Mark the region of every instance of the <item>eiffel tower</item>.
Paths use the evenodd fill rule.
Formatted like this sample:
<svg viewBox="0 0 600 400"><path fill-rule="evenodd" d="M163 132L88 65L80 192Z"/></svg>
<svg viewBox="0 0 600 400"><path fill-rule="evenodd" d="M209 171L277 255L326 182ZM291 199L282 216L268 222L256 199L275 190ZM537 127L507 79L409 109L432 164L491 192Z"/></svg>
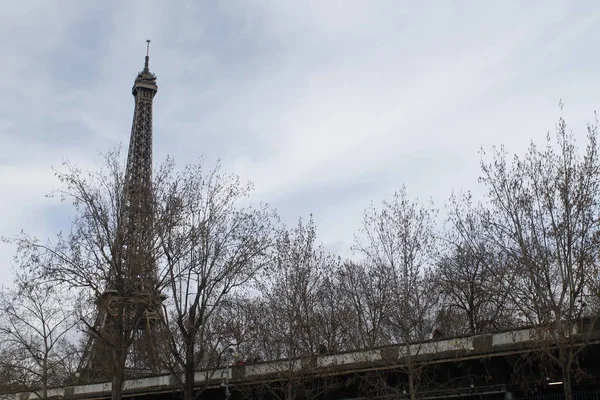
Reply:
<svg viewBox="0 0 600 400"><path fill-rule="evenodd" d="M121 260L112 264L119 267L111 269L105 292L97 302L97 316L94 329L97 333L91 335L84 352L80 369L80 381L96 381L110 379L113 369L111 362L112 342L120 331L116 326L121 323L135 324L133 331L131 345L128 349L126 375L136 375L160 372L160 349L164 343L162 339L162 303L165 298L158 290L156 266L152 251L154 215L152 185L152 115L153 99L158 89L155 75L149 71L149 41L148 39L144 69L137 75L132 90L135 103L126 169L122 203L122 209L115 246L120 253ZM128 315L136 315L135 322L126 319Z"/></svg>

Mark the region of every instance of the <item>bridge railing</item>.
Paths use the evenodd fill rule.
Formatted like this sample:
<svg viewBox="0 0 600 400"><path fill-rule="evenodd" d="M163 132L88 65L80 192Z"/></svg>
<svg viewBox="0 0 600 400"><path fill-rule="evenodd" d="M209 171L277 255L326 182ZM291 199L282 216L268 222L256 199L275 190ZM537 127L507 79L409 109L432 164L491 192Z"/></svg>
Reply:
<svg viewBox="0 0 600 400"><path fill-rule="evenodd" d="M225 373L229 374L229 380L233 383L242 383L255 381L285 372L302 372L308 375L327 373L343 373L353 369L357 371L366 370L375 366L381 368L387 365L399 365L408 353L418 361L423 360L427 362L442 362L459 359L528 351L538 344L539 329L532 327L502 332L487 333L455 338L430 340L420 343L387 346L379 348L330 354L325 354L291 360L282 360L224 367L212 375L206 371L198 371L195 376L195 380L198 385L205 384L208 376L213 376L214 385L218 385ZM124 395L135 393L171 392L178 390L176 378L170 374L126 380L124 384ZM107 382L51 389L48 395L55 398L93 398L110 397L111 383ZM41 396L34 392L0 395L2 400L35 400Z"/></svg>

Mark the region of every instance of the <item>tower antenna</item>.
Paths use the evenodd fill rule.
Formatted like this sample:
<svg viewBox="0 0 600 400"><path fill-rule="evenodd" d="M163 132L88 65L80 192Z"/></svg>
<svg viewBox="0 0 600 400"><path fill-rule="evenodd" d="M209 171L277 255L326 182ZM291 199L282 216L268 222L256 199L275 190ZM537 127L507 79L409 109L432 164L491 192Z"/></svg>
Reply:
<svg viewBox="0 0 600 400"><path fill-rule="evenodd" d="M145 59L145 64L144 71L147 72L149 71L149 48L151 40L146 40L147 44L147 51Z"/></svg>

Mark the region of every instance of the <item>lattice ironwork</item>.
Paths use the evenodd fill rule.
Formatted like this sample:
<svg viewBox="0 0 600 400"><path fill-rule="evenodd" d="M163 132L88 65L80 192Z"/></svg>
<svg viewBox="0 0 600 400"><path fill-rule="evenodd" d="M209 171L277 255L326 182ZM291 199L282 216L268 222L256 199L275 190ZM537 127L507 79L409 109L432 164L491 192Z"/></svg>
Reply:
<svg viewBox="0 0 600 400"><path fill-rule="evenodd" d="M158 89L155 75L149 71L149 57L146 53L144 68L136 77L132 90L135 100L135 104L127 162L121 223L117 240L122 258L119 268L111 271L111 281L107 282L107 290L98 301L96 330L102 334L93 336L87 345L81 370L83 380L101 380L109 378L112 370L110 352L114 350L109 344L112 335L118 331L117 325L129 322L126 315L143 315L133 333L133 340L128 352L128 366L135 375L143 372L158 373L161 367L159 349L164 341L161 337L163 333L162 322L162 302L165 298L158 292L156 266L152 248L154 216L152 185L152 115L153 99Z"/></svg>

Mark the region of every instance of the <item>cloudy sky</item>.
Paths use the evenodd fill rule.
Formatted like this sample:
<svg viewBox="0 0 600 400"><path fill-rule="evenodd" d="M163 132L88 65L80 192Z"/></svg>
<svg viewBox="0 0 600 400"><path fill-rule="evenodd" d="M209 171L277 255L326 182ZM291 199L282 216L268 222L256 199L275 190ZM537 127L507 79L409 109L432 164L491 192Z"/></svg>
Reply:
<svg viewBox="0 0 600 400"><path fill-rule="evenodd" d="M270 202L289 225L313 212L320 238L330 250L349 256L354 233L359 229L363 210L373 201L380 202L405 183L410 197L432 198L441 209L452 190L477 190L479 148L504 143L511 152L523 152L530 140L540 141L555 126L560 98L566 104L564 114L573 131L582 139L599 103L600 67L596 38L600 37L600 8L591 1L419 1L333 0L129 1L30 0L3 2L0 23L0 235L13 236L22 229L41 237L51 236L68 222L68 209L43 195L58 187L51 170L67 157L84 168L93 168L100 162L96 153L128 142L133 104L130 90L137 72L143 67L146 39L152 39L150 67L158 76L159 91L154 101L155 160L171 155L181 164L194 161L202 154L210 164L221 157L224 169L255 183L254 200ZM0 244L0 281L8 278L14 248Z"/></svg>

